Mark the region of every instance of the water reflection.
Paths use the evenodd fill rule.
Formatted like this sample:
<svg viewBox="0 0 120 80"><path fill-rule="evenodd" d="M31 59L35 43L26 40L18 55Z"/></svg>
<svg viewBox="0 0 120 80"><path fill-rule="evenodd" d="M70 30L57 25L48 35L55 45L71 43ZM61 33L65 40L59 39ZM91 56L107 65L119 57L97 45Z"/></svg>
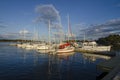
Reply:
<svg viewBox="0 0 120 80"><path fill-rule="evenodd" d="M58 58L63 59L64 59L68 60L70 56L73 56L75 52L71 52L67 53L61 53L57 54Z"/></svg>
<svg viewBox="0 0 120 80"><path fill-rule="evenodd" d="M75 52L69 53L53 54L55 55L44 53L44 51L37 52L33 50L27 50L15 47L9 46L5 46L7 47L2 47L0 50L0 80L96 80L97 73L96 72L96 65L98 61L100 61L99 62L110 58L107 58L101 55L89 54ZM92 61L91 58L95 57L93 58L95 59ZM94 63L92 63L92 62L94 61Z"/></svg>
<svg viewBox="0 0 120 80"><path fill-rule="evenodd" d="M48 50L37 50L37 52L42 53L48 53L50 51Z"/></svg>
<svg viewBox="0 0 120 80"><path fill-rule="evenodd" d="M49 58L48 61L49 59L48 64L48 80L61 80L61 68L60 70L61 66L61 60L59 59L54 55L55 56L51 55L48 55Z"/></svg>
<svg viewBox="0 0 120 80"><path fill-rule="evenodd" d="M96 61L98 59L103 59L107 60L111 58L110 56L101 55L97 54L84 53L82 54L85 60L86 59L87 59L91 61L92 62Z"/></svg>

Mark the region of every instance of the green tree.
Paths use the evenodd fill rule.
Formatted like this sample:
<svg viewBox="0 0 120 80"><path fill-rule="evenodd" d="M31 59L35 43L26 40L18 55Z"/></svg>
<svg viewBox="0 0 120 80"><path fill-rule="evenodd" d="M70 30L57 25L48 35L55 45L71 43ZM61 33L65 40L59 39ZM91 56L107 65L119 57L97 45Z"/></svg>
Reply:
<svg viewBox="0 0 120 80"><path fill-rule="evenodd" d="M111 45L112 46L112 50L120 50L120 35L110 35L104 38L99 38L97 41L98 44L105 45Z"/></svg>

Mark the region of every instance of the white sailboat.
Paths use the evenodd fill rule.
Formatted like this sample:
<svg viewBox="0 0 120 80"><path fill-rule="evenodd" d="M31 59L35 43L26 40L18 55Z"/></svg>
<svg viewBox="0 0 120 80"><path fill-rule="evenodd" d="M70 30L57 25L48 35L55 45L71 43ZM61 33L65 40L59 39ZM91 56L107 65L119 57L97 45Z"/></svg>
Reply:
<svg viewBox="0 0 120 80"><path fill-rule="evenodd" d="M64 53L73 52L74 51L74 47L69 46L63 49L59 49L55 52L60 53Z"/></svg>
<svg viewBox="0 0 120 80"><path fill-rule="evenodd" d="M72 47L70 43L66 43L61 45L60 45L58 49L55 51L58 53L62 53L73 52L75 48L73 46ZM70 29L69 31L70 27L69 16L68 17L68 41L69 39ZM60 49L60 47L61 47L61 48Z"/></svg>
<svg viewBox="0 0 120 80"><path fill-rule="evenodd" d="M37 48L39 50L45 50L49 49L49 45L43 44L42 45L38 45Z"/></svg>
<svg viewBox="0 0 120 80"><path fill-rule="evenodd" d="M49 27L48 31L49 35L49 39L47 40L49 40L49 44L43 43L37 46L37 49L40 50L46 50L50 49L51 45L50 47L51 42L50 35L50 19L48 22L48 27Z"/></svg>

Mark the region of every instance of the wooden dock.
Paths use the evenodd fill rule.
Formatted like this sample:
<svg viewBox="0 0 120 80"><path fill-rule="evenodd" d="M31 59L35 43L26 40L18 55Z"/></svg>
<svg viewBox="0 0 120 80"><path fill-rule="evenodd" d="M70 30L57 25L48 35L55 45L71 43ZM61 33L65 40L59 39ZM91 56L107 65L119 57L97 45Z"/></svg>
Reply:
<svg viewBox="0 0 120 80"><path fill-rule="evenodd" d="M112 69L118 66L119 63L120 65L120 56L116 56L118 57L114 57L107 61L99 63L98 65L97 63L97 68L103 70L101 71L108 72L112 70Z"/></svg>
<svg viewBox="0 0 120 80"><path fill-rule="evenodd" d="M103 71L104 72L110 72L101 80L113 80L113 78L118 74L116 73L120 72L120 56L116 56L118 57L114 57L107 61L99 63L97 66L97 68Z"/></svg>
<svg viewBox="0 0 120 80"><path fill-rule="evenodd" d="M120 65L117 65L114 69L109 72L102 80L115 80L113 78L117 77L116 76L120 71ZM120 76L119 75L119 77L120 77ZM118 80L118 79L117 78L117 80Z"/></svg>

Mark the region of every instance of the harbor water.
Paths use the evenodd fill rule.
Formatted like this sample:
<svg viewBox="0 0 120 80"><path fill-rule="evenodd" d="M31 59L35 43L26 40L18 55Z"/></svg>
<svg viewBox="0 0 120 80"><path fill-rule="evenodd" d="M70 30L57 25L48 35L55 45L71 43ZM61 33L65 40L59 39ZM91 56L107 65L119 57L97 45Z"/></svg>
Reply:
<svg viewBox="0 0 120 80"><path fill-rule="evenodd" d="M49 54L41 51L39 52L35 50L28 50L16 47L17 46L11 46L7 45L10 43L2 43L1 41L0 46L0 80L96 80L96 78L100 73L101 72L96 69L96 64L97 64L102 61L105 61L111 58L107 56L105 56L93 54L89 54L77 52L68 53L56 54Z"/></svg>

